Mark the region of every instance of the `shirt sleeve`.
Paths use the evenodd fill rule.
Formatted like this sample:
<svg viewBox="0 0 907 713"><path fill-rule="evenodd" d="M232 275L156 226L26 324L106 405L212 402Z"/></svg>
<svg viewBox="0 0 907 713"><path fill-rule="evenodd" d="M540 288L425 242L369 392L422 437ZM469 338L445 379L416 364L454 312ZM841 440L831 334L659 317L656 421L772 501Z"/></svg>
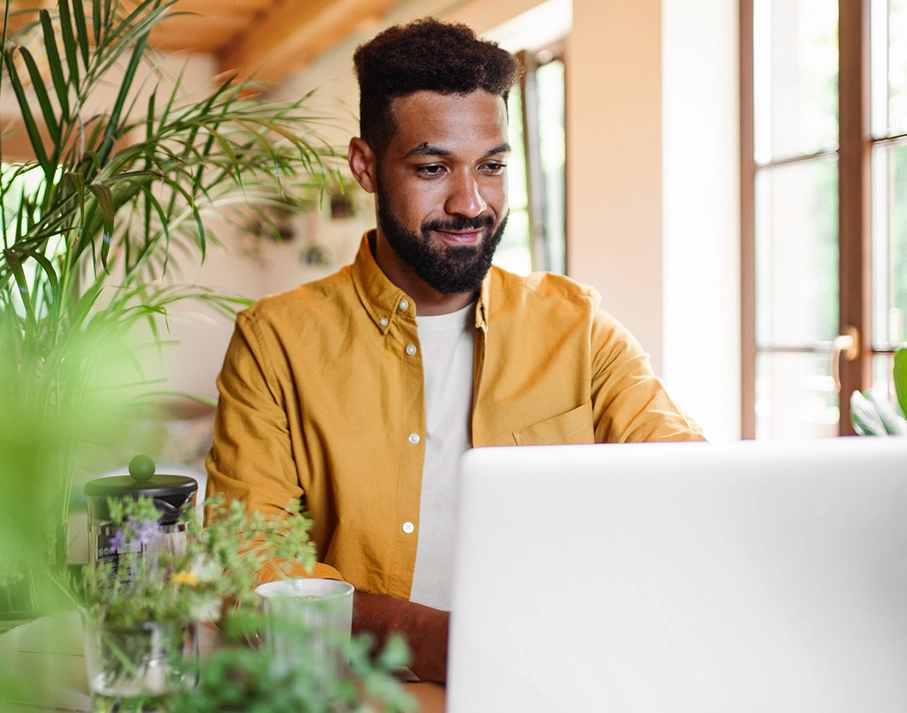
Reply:
<svg viewBox="0 0 907 713"><path fill-rule="evenodd" d="M594 316L592 330L592 404L596 442L701 441L706 439L701 429L669 396L662 382L653 372L647 355L638 342L625 327L600 308Z"/></svg>
<svg viewBox="0 0 907 713"><path fill-rule="evenodd" d="M208 476L207 495L222 494L228 501L239 500L245 503L248 510L272 516L281 515L291 500L304 498L293 455L282 389L256 323L244 313L240 313L217 383L219 396L214 425L213 444L206 461ZM293 568L292 575L344 579L336 569L323 563L317 563L311 572L306 572L300 565ZM277 579L278 572L270 565L260 573L261 582Z"/></svg>

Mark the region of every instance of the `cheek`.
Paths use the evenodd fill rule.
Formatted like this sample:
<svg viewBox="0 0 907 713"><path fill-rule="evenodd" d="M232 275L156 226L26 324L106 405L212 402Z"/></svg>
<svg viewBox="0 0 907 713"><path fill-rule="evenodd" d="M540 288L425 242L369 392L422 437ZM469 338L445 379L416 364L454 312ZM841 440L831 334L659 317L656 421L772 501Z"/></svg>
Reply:
<svg viewBox="0 0 907 713"><path fill-rule="evenodd" d="M501 217L508 209L508 181L506 176L497 183L491 186L486 194L486 201L493 210Z"/></svg>
<svg viewBox="0 0 907 713"><path fill-rule="evenodd" d="M427 221L444 214L445 197L438 184L427 182L420 182L408 185L402 182L397 185L397 190L393 192L391 204L397 217L410 229L417 230Z"/></svg>

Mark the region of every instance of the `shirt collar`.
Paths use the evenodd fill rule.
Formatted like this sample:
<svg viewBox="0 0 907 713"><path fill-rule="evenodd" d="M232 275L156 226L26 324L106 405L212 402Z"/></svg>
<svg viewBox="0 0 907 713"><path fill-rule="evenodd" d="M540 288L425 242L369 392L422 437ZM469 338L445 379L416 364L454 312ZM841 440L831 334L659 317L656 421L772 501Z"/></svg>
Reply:
<svg viewBox="0 0 907 713"><path fill-rule="evenodd" d="M400 318L415 319L416 312L414 300L407 294L388 279L376 262L371 246L375 238L375 230L373 229L364 234L359 250L351 267L353 282L363 305L374 323L383 333L387 333L394 320ZM490 269L482 284L476 307L476 328L487 332L487 312L492 271Z"/></svg>

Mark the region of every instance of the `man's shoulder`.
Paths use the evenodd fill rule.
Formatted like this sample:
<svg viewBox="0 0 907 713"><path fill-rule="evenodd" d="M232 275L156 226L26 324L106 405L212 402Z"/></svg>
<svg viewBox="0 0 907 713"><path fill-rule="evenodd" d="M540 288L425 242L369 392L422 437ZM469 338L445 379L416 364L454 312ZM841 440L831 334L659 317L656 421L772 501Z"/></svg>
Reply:
<svg viewBox="0 0 907 713"><path fill-rule="evenodd" d="M598 309L601 299L599 294L595 288L578 282L566 276L548 272L534 272L528 275L519 275L493 265L490 284L493 301L496 293L508 303L513 302L531 304L539 300L552 301L562 301L573 304L582 309Z"/></svg>

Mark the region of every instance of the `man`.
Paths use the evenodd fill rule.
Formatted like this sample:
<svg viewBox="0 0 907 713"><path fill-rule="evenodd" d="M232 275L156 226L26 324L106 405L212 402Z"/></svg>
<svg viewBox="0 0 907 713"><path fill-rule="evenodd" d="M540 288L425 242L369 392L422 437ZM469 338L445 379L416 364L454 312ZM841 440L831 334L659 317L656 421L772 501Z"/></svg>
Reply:
<svg viewBox="0 0 907 713"><path fill-rule="evenodd" d="M357 50L354 58L360 86L360 138L352 138L347 159L361 188L376 195L377 229L366 234L354 264L327 278L263 300L240 315L218 384L220 393L214 442L208 461L210 488L265 512L277 512L293 497L304 497L319 560L313 575L345 578L357 587L355 627L383 635L397 629L407 636L414 655L413 669L422 679L445 680L452 535L455 521L457 458L470 446L702 439L701 431L670 400L635 340L599 307L598 294L563 277L541 274L521 278L489 266L507 220L507 94L520 73L515 59L495 45L478 40L467 27L424 20L387 30Z"/></svg>

